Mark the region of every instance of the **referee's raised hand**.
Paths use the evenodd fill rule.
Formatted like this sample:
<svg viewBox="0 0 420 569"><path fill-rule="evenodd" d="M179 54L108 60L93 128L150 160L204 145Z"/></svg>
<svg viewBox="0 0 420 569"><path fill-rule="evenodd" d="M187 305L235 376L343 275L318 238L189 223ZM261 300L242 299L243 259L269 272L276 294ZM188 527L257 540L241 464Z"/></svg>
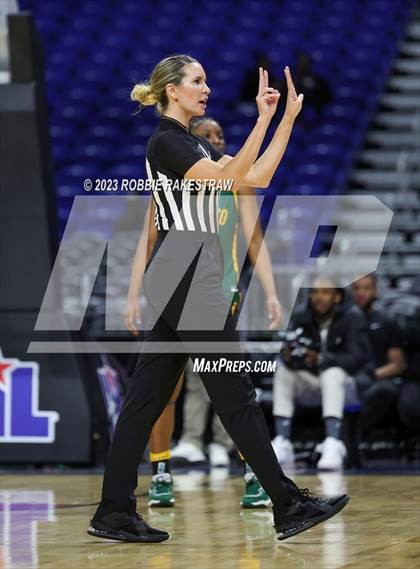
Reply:
<svg viewBox="0 0 420 569"><path fill-rule="evenodd" d="M291 76L290 70L287 65L284 70L285 75L288 89L287 96L287 100L285 112L285 115L295 119L300 112L302 107L304 96L301 92L298 96Z"/></svg>
<svg viewBox="0 0 420 569"><path fill-rule="evenodd" d="M280 97L280 92L276 89L269 87L268 71L259 66L259 86L258 93L256 97L256 101L260 117L271 119L276 112L278 101Z"/></svg>

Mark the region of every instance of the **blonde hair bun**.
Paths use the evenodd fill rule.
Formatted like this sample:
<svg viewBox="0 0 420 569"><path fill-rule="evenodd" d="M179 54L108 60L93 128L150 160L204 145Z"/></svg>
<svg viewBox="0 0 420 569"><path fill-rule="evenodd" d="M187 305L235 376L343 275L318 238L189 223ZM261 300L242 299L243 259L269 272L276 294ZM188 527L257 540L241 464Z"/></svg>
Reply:
<svg viewBox="0 0 420 569"><path fill-rule="evenodd" d="M135 85L131 92L131 99L140 103L141 106L147 106L156 105L158 113L162 113L168 106L169 102L166 90L168 84L180 85L185 74L184 69L185 65L198 61L187 55L173 55L162 60L156 65L151 74L149 80Z"/></svg>
<svg viewBox="0 0 420 569"><path fill-rule="evenodd" d="M155 94L152 90L150 84L136 84L133 88L130 95L131 100L139 102L142 106L154 105L159 101Z"/></svg>

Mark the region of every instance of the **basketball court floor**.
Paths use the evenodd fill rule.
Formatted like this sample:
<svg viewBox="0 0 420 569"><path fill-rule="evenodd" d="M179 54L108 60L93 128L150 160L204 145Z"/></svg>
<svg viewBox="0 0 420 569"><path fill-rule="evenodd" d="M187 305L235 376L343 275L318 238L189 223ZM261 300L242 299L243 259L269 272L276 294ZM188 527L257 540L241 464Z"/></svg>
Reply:
<svg viewBox="0 0 420 569"><path fill-rule="evenodd" d="M420 567L420 477L413 475L344 475L339 474L297 475L295 479L300 487L309 487L312 491L324 494L346 491L352 496L349 505L342 513L327 522L300 535L282 542L277 541L273 530L271 510L240 510L239 503L243 488L243 478L230 476L222 469L215 469L209 474L197 471L175 476L176 506L170 509L147 509L147 493L150 477L142 477L138 495L138 509L151 524L170 532L172 539L161 544L127 544L96 539L86 535L86 529L99 497L101 476L97 474L62 474L4 473L0 478L0 569L31 568L60 569L269 569L273 568L292 569L414 569Z"/></svg>

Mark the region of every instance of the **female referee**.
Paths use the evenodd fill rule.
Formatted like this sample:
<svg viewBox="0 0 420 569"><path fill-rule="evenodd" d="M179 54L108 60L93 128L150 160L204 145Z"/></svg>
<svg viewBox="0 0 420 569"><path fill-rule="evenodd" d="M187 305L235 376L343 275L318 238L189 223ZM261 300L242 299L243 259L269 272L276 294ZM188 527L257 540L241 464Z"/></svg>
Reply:
<svg viewBox="0 0 420 569"><path fill-rule="evenodd" d="M254 188L241 188L239 192L224 191L220 192L218 217L219 225L219 239L223 255L224 267L223 288L233 315L237 318L241 296L238 286L239 274L237 243L240 225L248 245L248 254L250 262L254 267L266 296L266 307L271 330L279 327L282 315L282 311L277 295L270 256L263 238L263 234L258 218L258 209ZM149 490L149 507L169 507L175 504L173 492L173 480L170 473L171 443L175 418L175 404L184 380L183 374L165 409L153 428L150 440L150 458L153 474ZM137 326L141 321L139 297L146 259L150 256L157 238L157 231L154 223L155 209L152 199L145 217L146 222L140 237L134 258L125 317L126 326L136 337L139 333ZM198 374L194 373L190 359L188 370L187 390L184 403L184 429L189 432L187 436L201 437L204 432L208 407L208 398ZM244 508L262 508L270 505L271 501L248 465L243 461L244 467L245 491L239 504ZM209 116L193 118L189 126L190 132L203 137L224 154L225 142L223 130L219 123ZM231 444L231 440L216 414L212 423L213 433L222 449Z"/></svg>
<svg viewBox="0 0 420 569"><path fill-rule="evenodd" d="M153 327L145 333L145 344L154 342L165 347L158 353L145 349L139 356L117 424L105 467L101 500L87 531L92 536L131 542L160 542L169 538L169 533L150 527L136 511L137 469L154 424L171 396L190 355L186 350L169 351L168 346L209 345L215 342L229 347L224 357L232 363L229 371L203 371L201 376L211 400L227 431L272 501L277 538L281 540L306 530L336 515L349 501L347 494L324 499L311 495L307 489L300 489L283 473L272 448L268 429L248 374L237 370L236 361L241 359L238 334L222 288L223 262L217 231L217 192L193 181L198 180L233 181L229 188L236 191L240 186L267 187L285 151L294 122L302 107L303 95L297 96L289 70L285 69L288 91L285 113L264 153L257 158L280 95L278 91L269 87L267 70L259 69L259 89L256 99L259 115L255 125L240 151L233 157L226 157L203 138L192 135L188 127L192 116L203 116L210 93L204 70L198 61L187 55L176 55L164 59L155 66L148 83L135 85L131 97L142 105L155 105L162 116L146 147L146 163L149 179L164 181L165 191L153 188L158 239L146 269L144 287L150 306L154 312ZM168 278L183 273L172 295L164 303ZM195 357L211 358L205 349ZM193 182L186 191L181 183L185 180ZM225 321L224 329L220 329L220 321Z"/></svg>

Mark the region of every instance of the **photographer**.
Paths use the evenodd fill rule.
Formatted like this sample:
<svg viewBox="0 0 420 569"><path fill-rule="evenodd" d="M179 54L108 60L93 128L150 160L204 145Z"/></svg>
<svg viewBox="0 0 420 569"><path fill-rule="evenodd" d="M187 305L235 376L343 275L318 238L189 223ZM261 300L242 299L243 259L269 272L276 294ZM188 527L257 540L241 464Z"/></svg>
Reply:
<svg viewBox="0 0 420 569"><path fill-rule="evenodd" d="M282 348L281 357L284 365L278 366L273 383L273 411L275 420L276 436L273 442L273 446L280 464L289 464L294 462L293 446L290 441L291 423L294 411L294 400L296 396L304 405L314 405L321 404L326 434L325 441L320 445L321 457L317 465L319 469L334 470L342 468L346 452L341 439L342 416L345 402L346 388L354 392L354 385L351 377L371 360L371 352L366 319L347 294L330 278L323 277L315 279L306 304L294 311L288 329L303 328L303 334L312 345L296 349L287 344Z"/></svg>

